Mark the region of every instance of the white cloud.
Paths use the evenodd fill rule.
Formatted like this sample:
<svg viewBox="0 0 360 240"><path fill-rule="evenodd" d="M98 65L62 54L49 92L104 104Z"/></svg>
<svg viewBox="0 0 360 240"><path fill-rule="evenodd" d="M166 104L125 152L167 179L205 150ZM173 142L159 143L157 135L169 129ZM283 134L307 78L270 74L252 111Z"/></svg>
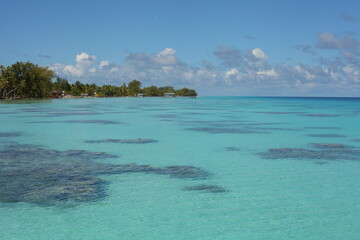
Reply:
<svg viewBox="0 0 360 240"><path fill-rule="evenodd" d="M99 67L101 68L105 68L109 66L110 64L110 62L108 61L100 61Z"/></svg>
<svg viewBox="0 0 360 240"><path fill-rule="evenodd" d="M97 57L95 55L91 56L86 53L82 52L84 53L77 54L75 59L76 63L76 65L75 66L71 65L67 65L63 66L63 72L67 75L73 75L79 77L80 77L87 73L92 66L96 63L96 59ZM57 65L57 68L55 67L51 68L58 71L59 65ZM94 70L91 71L94 72Z"/></svg>
<svg viewBox="0 0 360 240"><path fill-rule="evenodd" d="M159 57L171 55L174 55L176 52L176 50L172 48L166 48L158 54L156 55Z"/></svg>
<svg viewBox="0 0 360 240"><path fill-rule="evenodd" d="M280 75L274 70L276 69L271 69L269 70L265 70L259 71L256 73L260 76L265 77L277 77Z"/></svg>
<svg viewBox="0 0 360 240"><path fill-rule="evenodd" d="M351 88L355 89L360 87L360 56L355 52L341 52L334 61L328 60L323 60L316 66L301 64L294 66L283 64L274 65L268 62L266 54L259 48L248 50L233 49L223 46L213 53L221 61L217 65L205 60L203 66L190 66L177 57L175 49L167 48L155 54L139 53L132 53L126 56L121 65L104 60L97 61L97 56L86 53L81 53L75 56L75 65L69 65L56 63L48 67L59 75L67 78L71 81L79 80L85 83L110 84L120 85L124 82L128 82L134 79L141 81L144 86L154 85L161 86L188 87L197 89L220 89L234 93L235 89L264 89L270 93L277 92L297 92L302 94L313 91L338 91Z"/></svg>
<svg viewBox="0 0 360 240"><path fill-rule="evenodd" d="M228 78L239 74L239 71L235 68L231 69L229 71L225 72L225 77Z"/></svg>
<svg viewBox="0 0 360 240"><path fill-rule="evenodd" d="M304 69L300 66L295 66L294 69L300 74L306 78L304 79L308 79L308 80L316 78L314 77L316 76L312 74L308 71Z"/></svg>
<svg viewBox="0 0 360 240"><path fill-rule="evenodd" d="M346 66L342 68L343 71L346 75L348 77L354 81L356 83L360 83L360 73L359 69L353 66L349 65Z"/></svg>
<svg viewBox="0 0 360 240"><path fill-rule="evenodd" d="M267 59L267 57L263 51L259 48L256 48L252 50L252 52L253 56L259 59L263 60Z"/></svg>
<svg viewBox="0 0 360 240"><path fill-rule="evenodd" d="M233 85L235 82L243 80L243 75L235 68L233 68L225 72L224 76L224 80L227 85Z"/></svg>
<svg viewBox="0 0 360 240"><path fill-rule="evenodd" d="M82 71L78 68L74 66L70 65L68 65L64 67L64 71L67 75L68 74L76 76L80 77L79 76L83 75L83 71Z"/></svg>
<svg viewBox="0 0 360 240"><path fill-rule="evenodd" d="M76 55L76 62L79 63L91 63L95 62L97 57L95 55L91 56L83 52L83 53Z"/></svg>

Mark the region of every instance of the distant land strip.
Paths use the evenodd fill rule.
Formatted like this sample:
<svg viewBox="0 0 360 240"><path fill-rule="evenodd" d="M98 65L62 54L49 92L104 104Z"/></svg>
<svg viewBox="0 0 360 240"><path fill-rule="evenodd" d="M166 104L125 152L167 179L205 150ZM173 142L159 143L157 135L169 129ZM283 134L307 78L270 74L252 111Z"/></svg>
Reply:
<svg viewBox="0 0 360 240"><path fill-rule="evenodd" d="M120 86L108 85L99 86L95 84L84 84L79 81L71 83L66 79L56 75L54 71L30 62L16 62L15 64L5 67L0 64L0 99L12 100L15 99L33 99L56 98L69 98L92 97L178 97L196 97L197 93L194 89L190 89L185 87L180 89L176 89L172 86L161 86L163 87L151 86L142 88L142 84L139 80L134 80L128 83L124 83Z"/></svg>

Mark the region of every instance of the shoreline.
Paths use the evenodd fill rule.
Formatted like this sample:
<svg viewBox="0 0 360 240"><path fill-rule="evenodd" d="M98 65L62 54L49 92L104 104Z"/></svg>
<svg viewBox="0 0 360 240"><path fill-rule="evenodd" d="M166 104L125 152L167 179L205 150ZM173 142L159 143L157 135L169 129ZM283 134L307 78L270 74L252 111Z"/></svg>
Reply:
<svg viewBox="0 0 360 240"><path fill-rule="evenodd" d="M108 96L110 97L104 96L96 96L98 97L90 96L63 96L65 97L54 98L48 97L50 98L25 98L7 99L0 99L0 102L5 101L14 101L33 100L43 100L62 99L85 99L89 98L93 99L98 98L170 98L168 99L175 98L196 98L198 97L184 96L176 96L172 97L162 96L144 96L140 97L132 96Z"/></svg>

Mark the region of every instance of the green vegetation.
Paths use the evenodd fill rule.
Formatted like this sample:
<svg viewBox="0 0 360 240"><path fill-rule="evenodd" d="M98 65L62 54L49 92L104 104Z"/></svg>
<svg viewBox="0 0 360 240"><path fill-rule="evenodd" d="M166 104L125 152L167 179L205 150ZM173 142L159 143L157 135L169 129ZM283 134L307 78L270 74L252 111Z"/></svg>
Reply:
<svg viewBox="0 0 360 240"><path fill-rule="evenodd" d="M24 63L22 62L18 62L8 67L0 66L0 98L44 98L48 96L52 89L52 81L51 81L54 76L54 72L50 70L45 67L41 67L37 65L33 64L29 62Z"/></svg>
<svg viewBox="0 0 360 240"><path fill-rule="evenodd" d="M67 79L55 75L54 71L51 70L46 67L41 67L35 64L28 62L18 62L10 66L6 67L0 65L0 99L13 99L36 98L45 98L58 96L65 92L66 95L79 96L114 97L139 96L138 94L151 97L158 96L163 96L167 93L171 93L175 96L180 96L193 97L197 96L196 90L185 88L177 90L170 86L157 87L153 86L141 88L142 84L140 81L134 80L128 83L127 86L124 82L121 86L109 85L98 86L95 84L84 84L78 81L71 84Z"/></svg>
<svg viewBox="0 0 360 240"><path fill-rule="evenodd" d="M177 95L182 96L190 96L194 97L198 95L197 94L195 90L186 88L183 88L181 89L177 91L176 90Z"/></svg>
<svg viewBox="0 0 360 240"><path fill-rule="evenodd" d="M139 92L140 94L141 86L141 82L136 80L132 80L134 81L129 82L128 87L128 92L130 96L133 96L138 94Z"/></svg>

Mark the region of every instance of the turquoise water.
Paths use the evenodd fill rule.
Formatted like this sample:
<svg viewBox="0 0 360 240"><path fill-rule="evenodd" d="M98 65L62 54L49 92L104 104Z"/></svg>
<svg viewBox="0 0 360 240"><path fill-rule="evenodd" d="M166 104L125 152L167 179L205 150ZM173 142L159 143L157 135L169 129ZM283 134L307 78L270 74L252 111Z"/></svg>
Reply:
<svg viewBox="0 0 360 240"><path fill-rule="evenodd" d="M269 98L201 97L196 99L178 98L120 98L98 99L67 99L2 103L0 107L1 128L0 133L0 239L57 239L216 239L360 239L360 229L360 99L312 98ZM185 166L174 174L166 166ZM124 171L124 167L131 167L131 171Z"/></svg>

